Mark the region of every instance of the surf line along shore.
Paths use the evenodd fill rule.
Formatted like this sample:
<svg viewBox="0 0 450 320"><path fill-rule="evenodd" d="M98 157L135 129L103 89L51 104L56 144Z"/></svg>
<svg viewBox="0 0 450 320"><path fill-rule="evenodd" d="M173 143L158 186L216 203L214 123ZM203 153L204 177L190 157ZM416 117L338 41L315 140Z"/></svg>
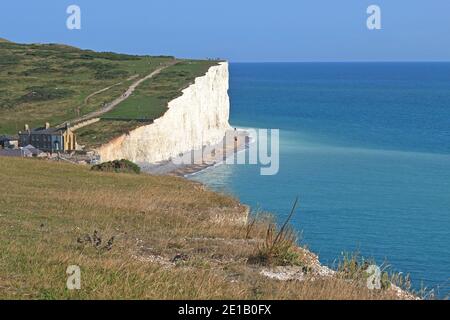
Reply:
<svg viewBox="0 0 450 320"><path fill-rule="evenodd" d="M206 147L202 150L192 150L187 152L182 156L184 161L180 163L179 159L172 159L151 164L147 163L138 163L143 171L152 174L171 175L184 177L188 177L210 167L224 163L228 157L232 157L237 153L243 151L248 148L250 143L252 142L249 133L243 129L228 130L226 135L221 142L215 145Z"/></svg>

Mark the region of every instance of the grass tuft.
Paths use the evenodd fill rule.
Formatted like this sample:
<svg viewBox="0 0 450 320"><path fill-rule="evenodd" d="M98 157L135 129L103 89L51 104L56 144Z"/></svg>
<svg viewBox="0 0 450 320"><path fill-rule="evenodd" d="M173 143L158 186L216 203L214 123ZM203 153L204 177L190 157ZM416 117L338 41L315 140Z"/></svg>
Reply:
<svg viewBox="0 0 450 320"><path fill-rule="evenodd" d="M264 241L258 248L257 253L249 259L249 263L258 264L269 266L300 266L304 264L297 249L297 242L298 238L296 233L289 223L294 213L298 203L298 196L294 203L290 213L281 228L279 230L274 222L268 223ZM248 235L256 220L253 220L247 229L246 238Z"/></svg>

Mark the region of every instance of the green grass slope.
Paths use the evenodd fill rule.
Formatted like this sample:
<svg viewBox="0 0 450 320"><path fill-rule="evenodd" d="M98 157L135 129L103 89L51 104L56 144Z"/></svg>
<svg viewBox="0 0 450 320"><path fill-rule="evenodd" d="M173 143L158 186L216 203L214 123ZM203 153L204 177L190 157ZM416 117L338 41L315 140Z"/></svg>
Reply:
<svg viewBox="0 0 450 320"><path fill-rule="evenodd" d="M12 134L21 129L25 123L35 126L40 126L45 122L49 122L54 125L70 120L100 108L104 102L108 102L121 95L131 83L128 79L132 76L144 76L156 69L161 63L172 61L173 57L162 57L136 56L104 52L100 53L76 48L64 45L48 44L20 44L2 41L0 47L0 133ZM85 99L92 93L110 86L114 87L86 102Z"/></svg>
<svg viewBox="0 0 450 320"><path fill-rule="evenodd" d="M112 101L123 94L132 83L144 77L163 65L174 61L174 57L158 56L138 56L78 49L67 45L49 44L18 44L0 38L0 134L14 134L23 128L24 124L28 124L32 127L42 126L45 122L55 125L72 120L102 108L104 104ZM137 123L119 120L137 120L158 118L165 112L168 101L179 95L195 78L202 75L213 65L217 63L213 61L179 60L177 64L166 69L157 76L142 83L129 98L108 113L103 115L105 122L94 125L81 132L82 140L86 140L88 146L92 139L103 143L112 137L119 135L136 127ZM103 133L108 127L112 130L108 135Z"/></svg>
<svg viewBox="0 0 450 320"><path fill-rule="evenodd" d="M146 118L155 119L165 112L168 102L180 95L182 90L192 84L196 78L205 74L211 66L217 64L217 62L196 60L184 60L164 70L158 75L151 79L149 79L142 83L130 97L113 110L105 114L104 117L109 118L131 118L135 119Z"/></svg>

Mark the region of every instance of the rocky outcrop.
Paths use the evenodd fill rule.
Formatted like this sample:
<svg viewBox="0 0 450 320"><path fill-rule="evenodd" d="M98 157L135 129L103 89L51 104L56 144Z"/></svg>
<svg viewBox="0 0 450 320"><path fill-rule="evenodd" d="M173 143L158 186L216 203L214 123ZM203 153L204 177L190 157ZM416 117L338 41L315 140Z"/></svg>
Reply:
<svg viewBox="0 0 450 320"><path fill-rule="evenodd" d="M102 161L110 161L118 159L126 159L138 163L153 163L169 159L187 151L199 149L207 145L213 145L219 143L230 128L229 121L229 110L230 106L228 94L229 83L228 63L223 62L210 68L204 76L196 78L194 83L182 91L182 95L169 102L167 112L151 124L140 127L111 141L97 149Z"/></svg>

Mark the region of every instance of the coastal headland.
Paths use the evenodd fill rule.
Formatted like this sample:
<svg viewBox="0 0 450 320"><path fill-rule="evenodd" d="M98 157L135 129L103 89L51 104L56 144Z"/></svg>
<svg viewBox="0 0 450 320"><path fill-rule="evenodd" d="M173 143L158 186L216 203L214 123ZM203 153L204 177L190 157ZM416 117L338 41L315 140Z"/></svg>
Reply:
<svg viewBox="0 0 450 320"><path fill-rule="evenodd" d="M93 52L62 45L20 44L2 41L0 45L2 70L0 80L3 84L0 97L0 134L14 135L25 125L35 127L47 122L67 125L72 122L79 146L65 156L72 157L93 152L101 162L124 159L136 162L146 171L164 175L138 174L92 171L89 165L80 166L61 161L62 155L46 160L0 157L0 219L2 227L0 231L0 297L11 299L105 299L109 298L166 299L411 299L416 298L389 281L384 281L381 290L369 290L364 269L354 260L345 261L335 270L322 266L317 256L300 244L295 231L277 226L269 215L250 215L250 209L232 197L210 191L202 185L177 176L185 176L219 163L228 156L245 148L247 135L237 130L232 145L223 143L224 134L233 130L229 123L228 65L225 61L177 59L173 57L155 57ZM170 160L182 153L207 147L218 146L216 152L191 165L170 167ZM81 273L80 289L68 291L66 269L71 266L78 266Z"/></svg>

